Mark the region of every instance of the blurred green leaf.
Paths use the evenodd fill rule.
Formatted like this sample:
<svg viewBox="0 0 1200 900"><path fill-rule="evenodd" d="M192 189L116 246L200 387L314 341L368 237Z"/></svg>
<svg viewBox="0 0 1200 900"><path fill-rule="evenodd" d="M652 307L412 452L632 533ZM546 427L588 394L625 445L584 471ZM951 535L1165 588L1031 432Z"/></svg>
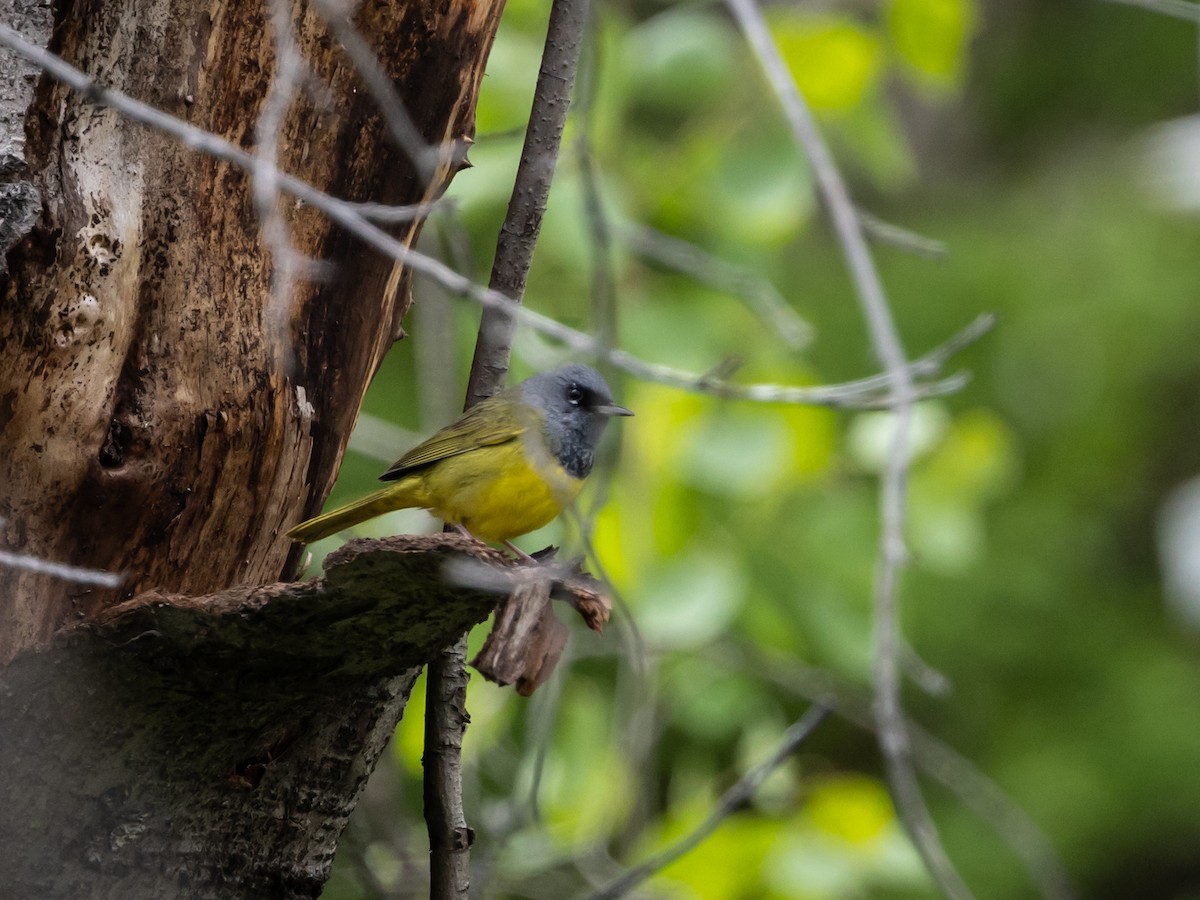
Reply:
<svg viewBox="0 0 1200 900"><path fill-rule="evenodd" d="M725 97L736 76L736 39L726 20L709 10L693 8L676 8L667 10L632 28L621 44L621 67L626 77L633 113L651 132L711 107Z"/></svg>
<svg viewBox="0 0 1200 900"><path fill-rule="evenodd" d="M702 552L698 548L660 569L654 579L643 587L636 613L638 624L645 638L657 647L676 649L699 646L710 641L723 632L735 615L743 599L743 590L736 568L729 557L718 552Z"/></svg>
<svg viewBox="0 0 1200 900"><path fill-rule="evenodd" d="M770 19L771 32L801 92L815 110L830 112L845 111L862 102L872 84L880 75L882 64L882 46L878 35L853 18L826 14L815 14L779 8L773 10Z"/></svg>
<svg viewBox="0 0 1200 900"><path fill-rule="evenodd" d="M890 0L887 10L888 32L898 55L925 84L944 89L958 87L962 82L968 43L974 33L978 16L976 0Z"/></svg>

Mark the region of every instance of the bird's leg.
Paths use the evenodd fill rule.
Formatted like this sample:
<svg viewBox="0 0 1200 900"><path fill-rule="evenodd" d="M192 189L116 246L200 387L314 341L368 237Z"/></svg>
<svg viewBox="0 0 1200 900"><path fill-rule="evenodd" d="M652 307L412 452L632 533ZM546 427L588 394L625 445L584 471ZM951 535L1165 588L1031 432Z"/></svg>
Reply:
<svg viewBox="0 0 1200 900"><path fill-rule="evenodd" d="M460 535L480 543L484 543L477 538L463 525L456 523L448 523L451 528Z"/></svg>
<svg viewBox="0 0 1200 900"><path fill-rule="evenodd" d="M538 564L538 560L516 546L510 540L505 540L501 542L520 559L525 562L529 563ZM481 540L470 532L465 526L457 523L448 523L452 529L463 536L486 546L486 542Z"/></svg>
<svg viewBox="0 0 1200 900"><path fill-rule="evenodd" d="M502 543L520 559L528 563L539 564L536 559L512 543L508 540L504 540Z"/></svg>

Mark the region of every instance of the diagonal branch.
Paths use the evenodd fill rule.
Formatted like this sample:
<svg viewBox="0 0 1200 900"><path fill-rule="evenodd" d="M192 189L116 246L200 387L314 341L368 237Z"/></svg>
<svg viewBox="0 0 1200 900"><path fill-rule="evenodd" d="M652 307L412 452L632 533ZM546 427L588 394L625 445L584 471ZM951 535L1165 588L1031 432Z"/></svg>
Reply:
<svg viewBox="0 0 1200 900"><path fill-rule="evenodd" d="M895 429L881 487L881 518L880 553L875 586L875 715L891 788L898 813L935 881L951 900L972 896L945 852L917 781L901 698L898 590L901 571L907 559L904 534L909 448L914 392L912 373L880 279L865 240L860 219L845 184L805 102L769 32L767 24L755 0L727 0L730 8L741 26L780 101L795 138L811 162L819 190L840 242L877 357L890 378L890 396L895 414Z"/></svg>
<svg viewBox="0 0 1200 900"><path fill-rule="evenodd" d="M380 111L393 140L406 154L423 182L429 182L435 173L438 153L437 149L428 145L418 129L378 58L351 19L350 12L355 6L334 0L317 0L316 9L328 28L341 44L347 56L359 74Z"/></svg>
<svg viewBox="0 0 1200 900"><path fill-rule="evenodd" d="M558 158L587 19L588 0L555 0L551 9L549 25L524 144L506 216L501 228L489 283L489 293L502 298L502 302L486 304L481 319L468 390L468 407L500 389L508 370L512 341L517 321L515 311L521 302Z"/></svg>
<svg viewBox="0 0 1200 900"><path fill-rule="evenodd" d="M1117 3L1121 5L1131 6L1163 14L1172 17L1188 20L1200 24L1200 4L1191 3L1186 0L1108 0L1108 2Z"/></svg>
<svg viewBox="0 0 1200 900"><path fill-rule="evenodd" d="M477 284L438 260L412 249L374 225L371 218L406 220L410 212L421 213L429 204L410 209L355 204L331 196L287 172L278 172L278 188L325 213L332 220L376 250L443 285L450 292L470 298L486 308L498 308L520 319L524 324L582 354L603 359L641 379L715 396L759 402L806 404L842 408L878 408L891 406L887 390L894 378L892 372L842 384L810 386L757 384L741 385L647 362L621 350L607 350L598 339L522 306L514 306L508 296ZM252 173L260 165L255 156L214 134L93 81L88 75L51 53L24 40L14 29L0 24L0 46L7 47L100 105L110 106L132 120L174 136L194 150L219 158ZM961 389L962 378L951 378L909 387L915 397L937 396ZM930 377L937 373L920 372L913 376Z"/></svg>
<svg viewBox="0 0 1200 900"><path fill-rule="evenodd" d="M1023 862L1039 894L1046 900L1076 900L1078 895L1067 870L1046 835L1013 798L968 759L911 719L909 725L916 763L926 775L944 786L1000 836ZM751 651L737 650L719 651L716 658L720 663L757 677L762 677L794 696L826 704L838 716L866 731L878 731L869 700L858 688L826 670L797 664L776 654L763 654L760 647Z"/></svg>
<svg viewBox="0 0 1200 900"><path fill-rule="evenodd" d="M277 357L287 362L286 370L292 370L287 323L292 291L302 263L300 255L293 246L290 233L279 207L279 143L283 122L295 96L298 82L304 70L304 61L293 33L289 4L281 0L270 0L270 18L274 36L276 68L256 126L256 164L251 173L252 191L264 239L272 260L271 298L265 309L265 329L275 344Z"/></svg>
<svg viewBox="0 0 1200 900"><path fill-rule="evenodd" d="M724 793L715 807L701 825L667 848L631 870L615 881L590 895L588 900L614 900L627 894L645 880L693 850L718 829L724 820L745 806L765 780L807 740L827 715L828 709L819 702L812 706L794 723L788 728L779 744L768 759L748 772Z"/></svg>
<svg viewBox="0 0 1200 900"><path fill-rule="evenodd" d="M516 318L511 310L520 305L557 161L587 17L588 0L554 0L522 154L508 210L499 235L488 290L504 302L483 308L465 404L468 409L501 389L509 366ZM461 740L469 718L466 711L466 633L454 645L444 651L429 664L425 745L425 808L431 847L431 900L464 900L469 894L469 849L474 834L466 825L462 801ZM498 623L516 593L501 601L497 614Z"/></svg>
<svg viewBox="0 0 1200 900"><path fill-rule="evenodd" d="M713 256L704 249L678 237L666 234L643 224L629 222L622 225L622 236L637 255L691 276L697 280L740 296L751 310L792 349L805 349L812 341L814 329L811 324L798 315L772 283L756 271Z"/></svg>

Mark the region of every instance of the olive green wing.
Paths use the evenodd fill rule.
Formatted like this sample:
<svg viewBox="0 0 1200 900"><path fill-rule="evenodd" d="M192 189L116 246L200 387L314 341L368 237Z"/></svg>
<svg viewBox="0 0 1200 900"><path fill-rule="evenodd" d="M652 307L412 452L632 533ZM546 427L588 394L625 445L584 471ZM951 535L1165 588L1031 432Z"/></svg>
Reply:
<svg viewBox="0 0 1200 900"><path fill-rule="evenodd" d="M476 404L458 419L403 455L379 479L384 481L395 480L418 468L483 447L502 444L515 439L529 427L528 417L521 415L518 397L506 392Z"/></svg>

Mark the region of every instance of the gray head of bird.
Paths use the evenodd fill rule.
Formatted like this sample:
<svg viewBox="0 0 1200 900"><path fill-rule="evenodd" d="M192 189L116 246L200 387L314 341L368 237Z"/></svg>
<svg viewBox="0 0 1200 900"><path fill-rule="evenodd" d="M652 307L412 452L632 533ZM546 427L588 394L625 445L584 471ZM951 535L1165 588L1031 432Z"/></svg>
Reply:
<svg viewBox="0 0 1200 900"><path fill-rule="evenodd" d="M579 364L569 364L531 377L520 385L522 399L541 412L551 450L565 470L577 478L585 478L592 468L595 450L611 416L633 416L630 410L614 403L611 391L603 376L593 368Z"/></svg>

